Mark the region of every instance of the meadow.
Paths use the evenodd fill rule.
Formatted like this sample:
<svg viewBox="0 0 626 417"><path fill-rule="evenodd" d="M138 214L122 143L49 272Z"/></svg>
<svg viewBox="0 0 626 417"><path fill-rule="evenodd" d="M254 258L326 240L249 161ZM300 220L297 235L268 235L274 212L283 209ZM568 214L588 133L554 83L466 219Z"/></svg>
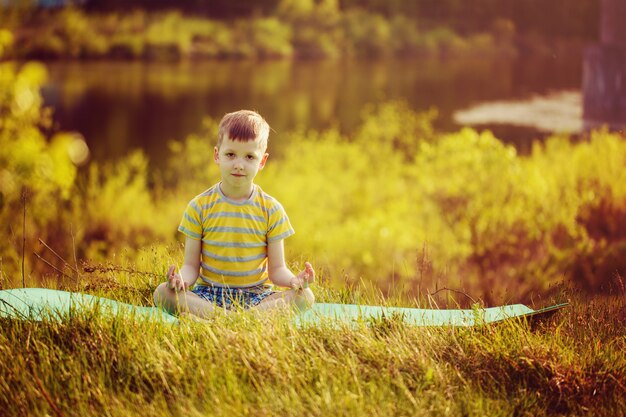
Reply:
<svg viewBox="0 0 626 417"><path fill-rule="evenodd" d="M352 328L323 327L295 328L285 313L263 318L250 313L217 318L209 325L187 322L174 326L82 312L57 323L1 319L0 407L6 415L361 415L624 415L626 394L624 261L626 257L626 142L620 134L600 130L578 140L557 136L534 145L531 154L524 157L489 133L469 129L443 134L431 128L436 111L417 114L398 101L363 110L362 125L349 137L335 130L292 132L287 145L274 150L266 168L259 176L259 184L283 203L297 234L286 242L288 258L295 269L309 259L320 273L315 289L319 301L431 307L488 306L522 302L537 307L567 300L572 306L541 324L518 321L473 328L407 328L392 318ZM217 121L206 119L205 131L170 143L171 161L156 168L139 150L120 160L105 163L89 162L83 139L70 132L55 132L39 91L47 73L43 65L2 62L0 68L0 288L43 286L86 292L146 306L169 264L182 262L182 241L175 230L187 201L219 179L210 154ZM0 52L12 37L0 30Z"/></svg>
<svg viewBox="0 0 626 417"><path fill-rule="evenodd" d="M625 416L626 364L623 353L626 345L623 323L626 304L624 294L591 300L569 292L571 306L546 321L531 323L519 320L470 328L406 326L391 318L350 326L321 325L297 328L286 312L263 316L247 313L218 317L209 324L185 321L177 325L131 319L127 316L106 316L87 310L58 321L1 320L0 343L0 405L5 416L49 415L158 416L172 415L199 416L253 415L318 416L330 415L467 416ZM380 299L356 290L330 290L318 284L315 291L321 301L351 300L363 303L381 303ZM122 287L113 290L110 283L102 288L90 289L139 303L146 300Z"/></svg>

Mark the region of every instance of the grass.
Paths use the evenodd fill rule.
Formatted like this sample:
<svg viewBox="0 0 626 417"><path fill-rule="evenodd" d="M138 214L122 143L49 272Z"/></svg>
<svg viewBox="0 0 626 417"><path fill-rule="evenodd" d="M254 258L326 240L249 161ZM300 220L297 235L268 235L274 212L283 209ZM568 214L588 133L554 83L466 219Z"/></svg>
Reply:
<svg viewBox="0 0 626 417"><path fill-rule="evenodd" d="M624 293L592 300L570 292L571 307L540 323L513 320L496 325L468 328L433 327L429 328L409 327L392 318L357 327L321 325L297 329L285 313L263 316L247 313L218 317L210 325L187 321L177 325L102 316L95 311L83 311L59 322L0 319L0 406L5 416L44 415L105 415L109 416L216 415L320 415L442 415L573 415L620 416L626 408L626 333L623 326L626 308ZM93 279L87 292L146 305L145 276L110 270L100 287ZM321 284L314 289L321 301L380 304L386 301L363 287L331 289ZM396 299L392 303L410 305L412 301Z"/></svg>

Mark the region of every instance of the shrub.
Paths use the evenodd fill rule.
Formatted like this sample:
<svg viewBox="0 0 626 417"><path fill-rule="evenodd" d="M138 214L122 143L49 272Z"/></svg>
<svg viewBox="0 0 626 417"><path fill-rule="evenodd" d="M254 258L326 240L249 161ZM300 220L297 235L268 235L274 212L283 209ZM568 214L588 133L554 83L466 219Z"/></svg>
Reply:
<svg viewBox="0 0 626 417"><path fill-rule="evenodd" d="M281 58L290 57L293 53L293 48L291 44L291 28L275 18L265 18L261 19L256 19L251 22L240 22L240 30L248 29L246 35L248 41L255 52L257 57L262 58Z"/></svg>
<svg viewBox="0 0 626 417"><path fill-rule="evenodd" d="M155 15L148 25L145 35L145 46L144 53L146 58L157 60L178 60L187 55L190 49L192 40L192 34L186 29L185 22L182 15L178 12L166 12L168 13Z"/></svg>
<svg viewBox="0 0 626 417"><path fill-rule="evenodd" d="M292 29L292 43L295 55L300 58L338 58L342 53L342 46L344 38L341 26L341 15L337 2L333 0L327 0L317 3L306 1L294 1L289 0L281 2L276 12L280 19L288 23Z"/></svg>
<svg viewBox="0 0 626 417"><path fill-rule="evenodd" d="M345 12L343 19L343 25L346 39L349 44L348 55L363 57L381 57L390 55L391 51L389 44L391 33L389 22L381 15L369 13L360 9L356 9Z"/></svg>
<svg viewBox="0 0 626 417"><path fill-rule="evenodd" d="M64 8L58 15L55 24L57 32L65 44L65 49L67 54L72 57L79 57L100 56L105 55L108 51L108 43L102 34L97 30L95 30L92 20L83 12L74 8Z"/></svg>
<svg viewBox="0 0 626 417"><path fill-rule="evenodd" d="M18 242L26 238L30 248L34 247L35 235L31 232L36 229L44 239L48 233L52 233L59 218L59 211L68 201L76 174L76 168L72 162L68 150L73 137L66 135L57 135L49 141L42 131L50 125L50 113L42 108L42 99L39 90L46 77L46 70L42 65L31 63L19 67L9 63L0 63L0 223L5 237L0 244L0 255L3 259L3 267L10 276L16 276L21 262ZM32 264L29 256L24 259L26 270L32 270ZM24 235L24 229L28 230L28 235Z"/></svg>
<svg viewBox="0 0 626 417"><path fill-rule="evenodd" d="M420 35L415 21L401 15L394 15L390 22L390 47L394 55L406 57L410 56L414 56L418 54L418 48Z"/></svg>

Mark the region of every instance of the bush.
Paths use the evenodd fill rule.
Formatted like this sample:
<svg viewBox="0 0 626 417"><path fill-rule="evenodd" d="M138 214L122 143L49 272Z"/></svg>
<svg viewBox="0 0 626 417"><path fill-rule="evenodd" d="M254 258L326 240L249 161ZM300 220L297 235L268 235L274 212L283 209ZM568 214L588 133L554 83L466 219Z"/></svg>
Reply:
<svg viewBox="0 0 626 417"><path fill-rule="evenodd" d="M490 303L512 296L527 300L534 291L546 291L566 277L573 279L586 289L599 289L625 270L626 226L622 220L626 204L622 183L626 182L617 167L624 165L625 145L619 135L602 132L595 134L589 143L576 144L559 137L549 139L544 147L538 145L532 157L519 157L511 146L505 145L488 132L480 133L470 129L447 135L433 134L428 125L433 116L413 114L401 105L391 104L369 112L354 138L344 138L336 130L291 137L283 159L274 165L270 163L258 180L285 205L297 232L287 245L292 255L314 256L333 282L358 282L360 278L386 288L389 283L397 282L414 289L448 285L459 286Z"/></svg>
<svg viewBox="0 0 626 417"><path fill-rule="evenodd" d="M44 10L19 19L17 44L10 54L22 57L51 58L92 58L107 57L131 59L167 60L181 60L189 58L228 58L269 59L294 57L303 58L330 58L347 57L374 58L394 56L405 57L411 56L450 57L478 54L482 57L496 55L506 57L514 56L514 39L515 29L510 21L501 19L494 22L490 33L472 32L461 37L453 29L440 27L424 32L418 31L416 20L400 14L383 15L369 9L352 7L342 11L337 0L310 1L283 0L277 7L274 15L241 16L231 20L216 20L184 14L180 11L154 11L134 10L130 12L88 13L75 7L67 7L56 10Z"/></svg>
<svg viewBox="0 0 626 417"><path fill-rule="evenodd" d="M418 54L418 48L420 35L415 21L400 15L395 15L390 22L390 47L394 55L406 57L414 56Z"/></svg>
<svg viewBox="0 0 626 417"><path fill-rule="evenodd" d="M93 20L80 10L72 8L64 8L58 15L55 23L56 31L65 44L65 52L71 57L95 57L105 55L108 51L108 42L100 32L94 28Z"/></svg>
<svg viewBox="0 0 626 417"><path fill-rule="evenodd" d="M360 57L379 57L388 56L392 53L389 44L391 35L391 31L389 23L383 16L371 13L358 9L354 9L345 13L343 17L343 23L345 35L348 43L348 55Z"/></svg>
<svg viewBox="0 0 626 417"><path fill-rule="evenodd" d="M292 43L295 55L300 58L336 58L341 56L344 38L341 26L341 15L337 2L333 0L327 0L317 3L306 1L299 1L283 0L276 11L279 18L289 24L292 29Z"/></svg>
<svg viewBox="0 0 626 417"><path fill-rule="evenodd" d="M169 12L162 15L156 15L148 25L145 35L145 47L144 54L146 58L156 60L178 60L187 55L191 46L192 36L185 26L185 22L181 14L177 12Z"/></svg>
<svg viewBox="0 0 626 417"><path fill-rule="evenodd" d="M47 70L40 64L28 63L20 67L7 63L0 63L0 223L5 237L0 243L0 256L3 260L3 269L11 276L16 276L22 262L19 241L27 239L29 248L34 248L35 235L32 230L37 230L39 236L44 238L55 231L64 206L67 204L77 171L71 160L70 148L73 138L68 135L57 135L49 141L42 131L50 126L50 113L42 107L42 99L39 90L45 80ZM32 270L31 256L25 256L25 270Z"/></svg>
<svg viewBox="0 0 626 417"><path fill-rule="evenodd" d="M263 19L255 19L252 23L245 21L239 22L239 30L244 31L246 39L254 53L259 58L284 58L292 56L293 52L293 48L291 44L291 28L275 18L265 18Z"/></svg>

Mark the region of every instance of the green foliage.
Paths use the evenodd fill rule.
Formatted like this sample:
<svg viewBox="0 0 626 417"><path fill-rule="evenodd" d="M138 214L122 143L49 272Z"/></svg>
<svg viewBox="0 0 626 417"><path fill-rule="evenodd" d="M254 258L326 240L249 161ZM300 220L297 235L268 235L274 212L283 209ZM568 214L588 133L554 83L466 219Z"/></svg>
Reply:
<svg viewBox="0 0 626 417"><path fill-rule="evenodd" d="M362 122L353 139L362 146L367 148L373 144L382 143L403 155L406 161L412 161L417 153L422 143L434 141L436 136L432 124L437 117L437 110L433 108L426 112L418 114L411 110L406 102L400 101L394 101L375 106L371 105L364 108L361 116Z"/></svg>
<svg viewBox="0 0 626 417"><path fill-rule="evenodd" d="M80 58L96 57L106 55L109 51L110 46L105 34L95 28L94 17L89 17L82 10L67 6L54 14L54 18L39 17L38 19L31 19L33 25L39 25L39 27L28 28L26 32L31 36L21 36L15 51L19 58L31 55L53 58L63 57Z"/></svg>
<svg viewBox="0 0 626 417"><path fill-rule="evenodd" d="M11 31L4 29L0 29L0 57L4 56L6 52L5 51L9 49L13 43L13 35Z"/></svg>
<svg viewBox="0 0 626 417"><path fill-rule="evenodd" d="M242 38L235 41L234 47L246 45L248 52L241 53L243 57L273 58L281 58L290 57L293 53L293 48L291 42L291 27L274 18L259 18L252 21L241 20L237 22L236 31Z"/></svg>
<svg viewBox="0 0 626 417"><path fill-rule="evenodd" d="M71 8L64 8L57 17L57 29L65 44L65 49L71 57L92 56L102 56L108 52L108 44L104 36L98 31L94 29L93 19L88 18L85 14L77 9Z"/></svg>
<svg viewBox="0 0 626 417"><path fill-rule="evenodd" d="M18 269L19 255L17 249L17 236L23 237L21 230L25 228L41 230L42 234L53 228L62 208L69 198L77 170L68 151L73 141L73 136L65 134L56 135L49 141L43 131L50 123L49 112L42 108L42 100L39 90L46 77L46 70L42 65L31 63L23 65L19 69L13 64L0 62L0 221L3 237L0 243L0 255L9 266L7 271L13 273ZM23 218L24 211L28 211L28 218L27 222L17 220ZM57 206L57 210L49 209Z"/></svg>
<svg viewBox="0 0 626 417"><path fill-rule="evenodd" d="M150 22L145 33L145 45L144 54L148 59L165 60L178 60L183 56L187 55L191 47L192 35L190 31L185 29L185 22L181 14L177 12L169 12L162 15L157 15Z"/></svg>
<svg viewBox="0 0 626 417"><path fill-rule="evenodd" d="M388 17L401 15L417 21L422 25L436 26L442 24L462 33L473 33L480 32L499 19L508 19L525 34L533 32L539 34L542 38L555 36L580 38L589 40L597 38L598 32L600 2L593 0L579 0L574 3L568 0L529 0L509 2L498 0L476 0L469 2L454 0L418 0L414 1L392 0L340 0L341 9L346 10L359 7ZM567 19L563 18L566 13Z"/></svg>
<svg viewBox="0 0 626 417"><path fill-rule="evenodd" d="M387 17L364 8L340 9L336 0L327 0L319 2L283 1L279 2L274 16L243 16L230 20L219 20L187 15L175 10L152 12L137 10L123 14L119 12L94 13L71 7L36 15L21 22L16 47L11 52L12 56L42 58L86 58L109 57L132 59L168 60L182 60L190 58L314 58L416 56L454 56L478 53L482 56L509 56L505 53L513 48L513 36L499 37L499 48L493 48L493 34L481 31L462 38L454 29L438 29L420 31L416 20L399 15ZM510 34L507 27L500 22L496 27L500 33Z"/></svg>
<svg viewBox="0 0 626 417"><path fill-rule="evenodd" d="M358 9L346 11L342 20L345 34L347 39L349 39L348 50L348 55L363 57L383 57L390 54L391 51L388 46L391 34L389 23L382 15L374 14Z"/></svg>
<svg viewBox="0 0 626 417"><path fill-rule="evenodd" d="M173 190L189 196L189 200L215 183L219 181L219 170L213 159L213 150L217 136L219 123L211 119L206 119L203 125L203 132L199 135L190 135L183 141L173 141L169 143L169 149L171 156L168 161L167 169L160 173L160 192L169 193Z"/></svg>
<svg viewBox="0 0 626 417"><path fill-rule="evenodd" d="M296 56L304 58L336 58L342 55L342 47L344 40L344 35L340 24L341 16L336 2L332 0L327 0L319 2L282 0L277 9L277 14L280 19L290 24L293 34L292 43Z"/></svg>
<svg viewBox="0 0 626 417"><path fill-rule="evenodd" d="M578 0L574 3L570 0L529 0L509 2L500 0L476 0L469 2L454 0L306 0L242 0L235 2L224 0L178 0L175 4L176 8L187 14L227 20L231 19L257 17L266 17L286 11L303 15L311 13L321 5L329 5L340 13L355 9L363 9L390 19L396 16L403 16L423 26L435 26L444 25L464 34L480 32L497 20L502 18L510 20L524 33L534 32L543 37L550 36L572 37L593 40L598 36L600 2L596 0ZM138 0L131 2L124 0L87 0L86 5L89 10L127 13L139 8L151 12L172 10L172 2L167 0ZM30 0L12 0L13 4L22 5L22 9L31 9ZM12 12L21 7L12 7Z"/></svg>
<svg viewBox="0 0 626 417"><path fill-rule="evenodd" d="M470 129L447 135L433 134L428 123L432 116L411 114L404 106L393 103L367 113L362 126L354 138L344 138L335 130L292 137L281 161L266 168L258 181L284 204L298 232L286 246L294 253L315 256L318 264L329 270L333 282L357 282L361 279L376 283L385 290L392 281L416 290L445 285L460 286L491 303L515 292L517 298L526 299L535 291L545 291L565 277L574 279L588 289L608 285L615 271L623 271L624 225L620 218L626 204L622 184L624 175L615 168L623 165L626 145L619 135L599 131L587 142L578 144L556 137L548 140L545 147L538 145L532 157L519 157L512 147L503 144L488 132L480 133ZM585 266L577 265L581 257ZM426 256L419 255L426 247Z"/></svg>
<svg viewBox="0 0 626 417"><path fill-rule="evenodd" d="M82 192L76 197L75 217L84 228L79 236L87 244L82 249L92 249L82 255L87 258L98 257L92 250L100 250L105 257L111 250L110 242L125 242L130 249L148 245L156 235L164 230L159 222L155 222L156 214L152 197L147 187L147 159L140 152L135 152L118 162L101 167L96 164L91 164Z"/></svg>
<svg viewBox="0 0 626 417"><path fill-rule="evenodd" d="M390 47L395 55L402 56L414 56L418 54L418 47L421 37L415 22L405 16L399 15L394 15L390 21Z"/></svg>
<svg viewBox="0 0 626 417"><path fill-rule="evenodd" d="M554 49L576 42L596 40L599 30L599 2L595 0L579 0L572 6L568 0L528 0L507 4L497 0L477 0L471 3L454 0L387 1L373 0L298 0L240 1L234 2L210 0L178 1L173 9L171 2L163 0L132 2L90 0L83 9L69 6L54 10L39 9L27 0L20 0L3 9L4 25L19 32L17 46L11 56L34 58L81 57L105 57L174 60L203 57L207 58L277 58L297 57L312 58L407 56L423 55L449 57L468 55L508 58L522 52L547 55L554 53ZM568 17L562 18L565 9Z"/></svg>
<svg viewBox="0 0 626 417"><path fill-rule="evenodd" d="M602 131L592 133L589 141L578 144L574 144L562 138L555 138L544 147L537 147L533 153L533 159L544 173L541 189L555 203L551 208L558 217L560 224L550 239L550 243L554 250L553 257L550 262L566 269L577 283L588 290L603 288L607 289L613 284L612 280L599 280L599 276L614 276L622 273L623 263L624 238L626 237L623 219L626 208L626 190L624 184L625 179L622 167L626 161L623 137ZM567 164L557 162L567 159Z"/></svg>

